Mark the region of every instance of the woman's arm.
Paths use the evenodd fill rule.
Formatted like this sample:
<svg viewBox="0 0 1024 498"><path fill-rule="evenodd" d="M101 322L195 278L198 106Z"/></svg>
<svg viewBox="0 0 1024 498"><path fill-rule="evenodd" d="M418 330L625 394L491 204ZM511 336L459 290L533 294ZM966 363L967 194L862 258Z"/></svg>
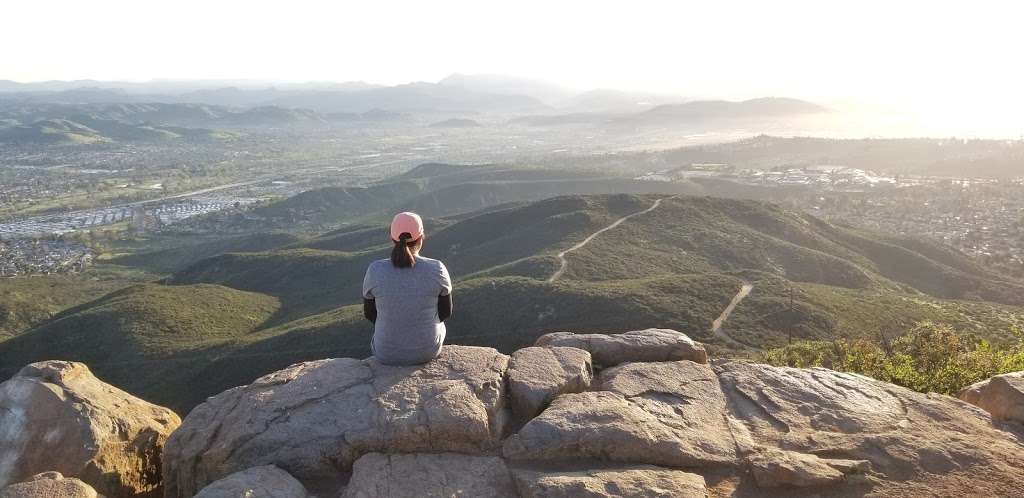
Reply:
<svg viewBox="0 0 1024 498"><path fill-rule="evenodd" d="M440 295L438 298L438 305L437 303L439 321L443 322L451 316L452 314L453 303L451 293L446 295Z"/></svg>
<svg viewBox="0 0 1024 498"><path fill-rule="evenodd" d="M369 322L375 323L377 316L377 310L375 304L375 299L370 299L364 298L363 303L363 308L364 316Z"/></svg>

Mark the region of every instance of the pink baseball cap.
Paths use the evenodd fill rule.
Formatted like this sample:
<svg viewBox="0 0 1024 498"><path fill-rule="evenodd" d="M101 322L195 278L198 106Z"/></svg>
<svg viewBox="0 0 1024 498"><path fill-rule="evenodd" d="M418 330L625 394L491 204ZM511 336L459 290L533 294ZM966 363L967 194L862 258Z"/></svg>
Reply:
<svg viewBox="0 0 1024 498"><path fill-rule="evenodd" d="M408 233L412 236L411 241L417 240L424 235L424 231L422 219L418 214L410 212L403 212L396 215L392 220L390 231L392 241L399 241L402 233Z"/></svg>

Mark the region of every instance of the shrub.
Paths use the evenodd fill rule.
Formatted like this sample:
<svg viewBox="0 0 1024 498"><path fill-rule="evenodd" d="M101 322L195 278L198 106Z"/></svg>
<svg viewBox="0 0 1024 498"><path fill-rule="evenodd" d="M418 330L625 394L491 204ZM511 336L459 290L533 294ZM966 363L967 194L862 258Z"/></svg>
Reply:
<svg viewBox="0 0 1024 498"><path fill-rule="evenodd" d="M1018 340L1007 348L998 348L985 340L959 334L949 325L928 321L918 323L900 337L890 341L883 338L876 341L865 339L822 341L801 341L785 347L767 350L763 354L764 361L777 366L810 367L818 366L861 374L923 392L935 392L954 395L966 386L997 374L1024 369L1024 332L1018 327L1012 327L1011 331Z"/></svg>

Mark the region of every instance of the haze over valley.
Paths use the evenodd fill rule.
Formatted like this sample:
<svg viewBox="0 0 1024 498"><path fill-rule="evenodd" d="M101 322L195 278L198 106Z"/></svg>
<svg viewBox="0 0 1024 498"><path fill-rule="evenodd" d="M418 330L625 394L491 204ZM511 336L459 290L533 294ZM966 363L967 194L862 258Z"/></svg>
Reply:
<svg viewBox="0 0 1024 498"><path fill-rule="evenodd" d="M917 496L1020 496L1024 379L1024 83L1017 65L1019 7L811 3L617 6L574 2L487 7L467 2L385 6L202 4L185 0L180 4L63 5L55 12L19 3L0 45L16 49L0 68L0 494L79 486L110 497L235 497L265 487L272 496L576 496L583 488L599 496ZM454 288L441 356L419 366L387 366L370 350L375 331L362 287L368 266L392 253L387 225L405 210L423 216L423 255L443 261Z"/></svg>

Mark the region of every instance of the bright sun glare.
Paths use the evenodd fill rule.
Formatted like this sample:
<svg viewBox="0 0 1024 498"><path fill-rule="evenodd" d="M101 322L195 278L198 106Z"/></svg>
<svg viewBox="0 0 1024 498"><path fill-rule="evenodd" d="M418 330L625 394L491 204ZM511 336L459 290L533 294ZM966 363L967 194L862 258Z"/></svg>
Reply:
<svg viewBox="0 0 1024 498"><path fill-rule="evenodd" d="M358 80L389 84L438 79L452 73L502 73L551 81L580 89L603 88L637 89L678 94L690 98L746 98L772 94L817 100L833 106L909 111L939 129L957 123L981 131L1021 129L1023 77L1018 59L1023 35L1018 25L1024 9L1018 2L788 2L545 2L532 0L504 4L471 1L293 2L204 1L146 2L116 0L97 2L18 2L5 6L7 19L19 19L0 30L0 44L7 47L0 78L27 81L57 79L147 80L157 78L297 81Z"/></svg>

